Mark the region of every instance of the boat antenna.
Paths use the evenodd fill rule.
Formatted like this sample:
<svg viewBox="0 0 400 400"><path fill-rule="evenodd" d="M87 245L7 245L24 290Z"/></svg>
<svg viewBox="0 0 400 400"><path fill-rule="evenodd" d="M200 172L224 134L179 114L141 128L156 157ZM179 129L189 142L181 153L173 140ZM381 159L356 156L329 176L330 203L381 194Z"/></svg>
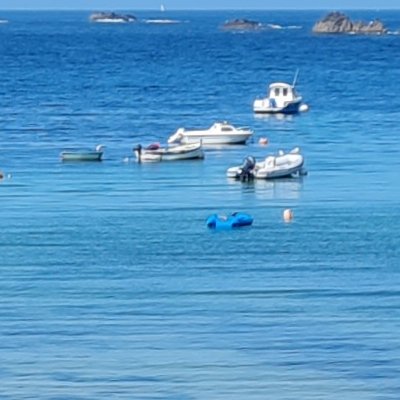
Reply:
<svg viewBox="0 0 400 400"><path fill-rule="evenodd" d="M296 69L296 70L293 82L292 87L295 87L297 80L299 72L299 69Z"/></svg>

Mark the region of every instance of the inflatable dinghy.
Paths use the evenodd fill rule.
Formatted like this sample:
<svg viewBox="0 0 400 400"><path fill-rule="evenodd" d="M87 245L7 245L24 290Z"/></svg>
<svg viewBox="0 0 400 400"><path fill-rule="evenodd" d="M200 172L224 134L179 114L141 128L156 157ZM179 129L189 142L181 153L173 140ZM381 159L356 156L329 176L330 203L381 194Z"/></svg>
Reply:
<svg viewBox="0 0 400 400"><path fill-rule="evenodd" d="M230 229L242 227L251 225L253 222L253 217L248 214L240 212L235 212L228 216L223 216L215 214L208 217L206 223L207 227L211 229Z"/></svg>

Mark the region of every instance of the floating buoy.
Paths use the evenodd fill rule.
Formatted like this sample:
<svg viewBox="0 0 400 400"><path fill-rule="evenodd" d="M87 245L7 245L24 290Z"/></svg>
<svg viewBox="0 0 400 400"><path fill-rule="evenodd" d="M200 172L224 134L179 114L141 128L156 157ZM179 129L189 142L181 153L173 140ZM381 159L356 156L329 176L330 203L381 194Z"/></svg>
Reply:
<svg viewBox="0 0 400 400"><path fill-rule="evenodd" d="M268 139L265 137L263 137L259 139L259 144L264 146L268 144Z"/></svg>
<svg viewBox="0 0 400 400"><path fill-rule="evenodd" d="M285 222L289 222L293 220L293 211L290 209L285 209L283 213L283 218Z"/></svg>
<svg viewBox="0 0 400 400"><path fill-rule="evenodd" d="M309 106L306 104L301 104L300 108L299 106L299 111L302 112L307 112L309 110Z"/></svg>
<svg viewBox="0 0 400 400"><path fill-rule="evenodd" d="M3 172L1 170L0 173L0 180L3 180L4 178L5 177Z"/></svg>

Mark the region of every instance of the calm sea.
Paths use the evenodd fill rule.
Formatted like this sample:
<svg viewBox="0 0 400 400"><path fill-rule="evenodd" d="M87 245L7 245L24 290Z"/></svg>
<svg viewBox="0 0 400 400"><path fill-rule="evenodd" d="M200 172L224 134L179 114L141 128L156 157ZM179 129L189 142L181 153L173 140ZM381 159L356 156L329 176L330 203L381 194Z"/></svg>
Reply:
<svg viewBox="0 0 400 400"><path fill-rule="evenodd" d="M2 12L0 18L11 22L0 25L0 169L9 177L0 182L0 399L170 399L377 400L400 399L400 272L399 268L400 206L400 126L400 36L312 36L311 26L324 12L166 12L163 16L182 22L174 25L144 24L143 19L162 17L159 12L136 13L141 23L105 25L88 23L89 12ZM165 140L179 127L207 127L219 119L255 129L255 140L246 146L208 149L204 161L141 165L132 162L132 146ZM289 150L297 145L302 149L309 174L301 179L244 183L227 181L224 171L250 154L259 159L280 149ZM256 118L252 112L252 102L273 81L291 81L299 68L298 89L310 107L310 112L290 118ZM209 232L204 225L209 213L249 212L254 218L253 228L228 232ZM99 143L107 146L103 163L63 165L58 155L65 148L93 147ZM284 28L236 34L219 30L220 23L236 17L245 17ZM368 20L378 17L394 32L400 29L400 12L354 12L348 13L352 18ZM282 222L282 210L292 207L295 218L289 225ZM268 148L257 144L260 137L269 138Z"/></svg>

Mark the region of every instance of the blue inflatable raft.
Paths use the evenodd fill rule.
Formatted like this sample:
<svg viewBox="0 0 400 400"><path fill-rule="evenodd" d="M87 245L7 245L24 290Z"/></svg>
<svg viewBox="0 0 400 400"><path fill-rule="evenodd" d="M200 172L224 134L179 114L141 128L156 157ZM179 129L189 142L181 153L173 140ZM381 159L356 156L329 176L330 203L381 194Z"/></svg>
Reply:
<svg viewBox="0 0 400 400"><path fill-rule="evenodd" d="M228 216L222 216L215 214L208 217L206 223L207 227L211 229L229 229L252 225L253 221L253 217L248 214L240 212L235 212Z"/></svg>

